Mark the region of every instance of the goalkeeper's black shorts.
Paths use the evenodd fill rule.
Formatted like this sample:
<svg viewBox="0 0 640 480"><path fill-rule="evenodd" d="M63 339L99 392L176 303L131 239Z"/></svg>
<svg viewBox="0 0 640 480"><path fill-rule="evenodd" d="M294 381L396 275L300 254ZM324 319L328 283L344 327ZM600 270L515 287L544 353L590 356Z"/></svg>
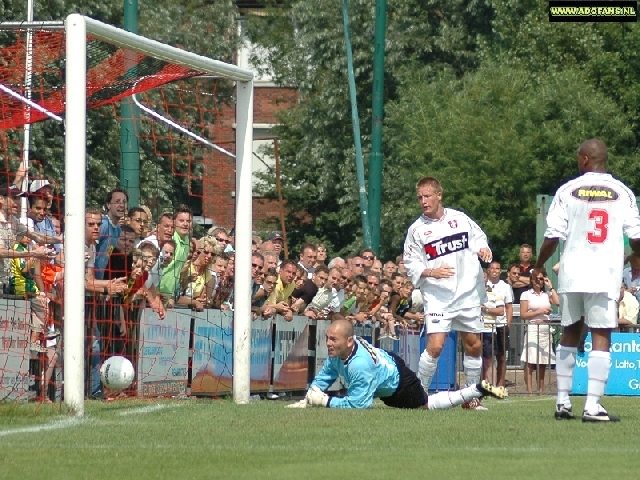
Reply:
<svg viewBox="0 0 640 480"><path fill-rule="evenodd" d="M422 387L421 383L413 371L408 368L402 358L391 352L387 352L393 359L398 369L400 378L398 387L394 393L390 396L381 398L382 402L391 407L411 409L414 408L423 408L427 403L427 395Z"/></svg>

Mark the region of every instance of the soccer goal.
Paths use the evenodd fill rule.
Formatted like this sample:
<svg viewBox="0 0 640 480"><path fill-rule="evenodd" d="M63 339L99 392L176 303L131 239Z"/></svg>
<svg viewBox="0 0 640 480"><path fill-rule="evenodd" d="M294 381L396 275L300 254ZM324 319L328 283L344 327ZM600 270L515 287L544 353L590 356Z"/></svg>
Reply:
<svg viewBox="0 0 640 480"><path fill-rule="evenodd" d="M51 58L47 66L51 70L40 75L38 81L47 83L47 75L64 77L63 88L49 90L46 96L32 93L25 95L7 86L8 81L3 79L0 88L15 108L3 109L2 127L7 128L45 120L63 123L64 145L64 213L65 227L64 310L64 402L79 415L84 414L85 380L85 328L84 323L85 229L87 146L87 111L131 97L143 112L184 136L191 136L196 144L205 145L223 155L234 155L227 146L207 140L206 135L195 134L167 115L159 114L144 101L143 93L163 85L176 85L188 78L220 79L233 84L231 94L235 102L235 251L235 265L233 337L233 395L236 403L247 403L249 399L250 371L251 321L250 300L252 208L252 175L251 168L253 117L253 75L251 71L160 43L77 14L71 14L63 22L0 24L0 30L25 29L37 31L33 41L37 50L39 42L48 43ZM207 173L205 169L201 183L215 182L221 171ZM62 31L64 40L57 46L51 39ZM170 94L180 96L179 89L174 89ZM13 141L5 135L0 140L7 142ZM62 62L57 56L63 51ZM149 135L155 135L151 127ZM176 167L175 175L181 175Z"/></svg>

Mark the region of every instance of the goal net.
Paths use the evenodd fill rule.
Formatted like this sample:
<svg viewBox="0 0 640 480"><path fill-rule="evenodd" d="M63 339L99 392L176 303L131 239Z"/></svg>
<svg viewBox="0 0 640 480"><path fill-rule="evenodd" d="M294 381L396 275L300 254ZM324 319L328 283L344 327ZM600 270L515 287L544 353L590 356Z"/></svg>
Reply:
<svg viewBox="0 0 640 480"><path fill-rule="evenodd" d="M3 296L0 300L0 398L22 400L64 396L64 402L81 415L97 368L108 356L122 354L133 362L137 375L127 395L179 395L193 385L209 393L233 393L237 402L246 404L249 394L251 211L252 72L162 44L79 15L71 15L62 23L24 25L0 24L0 157L2 161L0 187L14 182L19 167L29 157L28 181L15 181L26 189L50 182L53 192L47 206L53 218L61 218L64 231L64 268L57 268L54 260L34 277L44 279L47 298L43 314L39 309L40 298L11 285L11 263L20 268L18 259L4 258ZM154 225L164 212L172 214L178 204L187 204L196 215L190 237L201 237L209 227L219 225L235 229L235 314L174 308L162 319L150 309L136 310L139 303L85 293L85 207L104 206L104 195L117 185L120 150L120 122L128 120L126 111L140 111L133 124L140 161L139 204L147 206L152 216L145 221ZM2 205L5 220L19 216L19 201L11 192ZM22 247L12 236L9 248L32 248L30 234ZM34 336L34 324L42 319L44 326ZM25 279L32 273L32 265L23 265ZM62 338L47 336L61 328ZM14 230L19 236L24 228L17 225Z"/></svg>

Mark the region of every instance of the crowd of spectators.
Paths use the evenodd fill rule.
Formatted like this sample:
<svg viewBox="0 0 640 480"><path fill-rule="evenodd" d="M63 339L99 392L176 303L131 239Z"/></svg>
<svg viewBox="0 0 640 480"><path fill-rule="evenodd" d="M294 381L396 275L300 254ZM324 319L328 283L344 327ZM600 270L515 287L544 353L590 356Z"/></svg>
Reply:
<svg viewBox="0 0 640 480"><path fill-rule="evenodd" d="M104 354L124 354L135 360L140 310L144 307L152 308L162 319L168 308L189 308L199 311L209 308L234 310L234 237L224 227L215 227L199 238L193 238L192 213L189 207L180 205L154 219L146 205L130 206L127 191L117 188L109 192L101 208L87 208L85 220L85 306L87 334L89 395L99 399L102 394L97 369ZM355 324L373 324L380 327L380 337L398 341L398 327L420 328L424 321L422 297L407 277L402 257L382 262L370 248L347 256L329 259L327 246L313 242L303 243L295 260L283 258L284 239L281 232L275 231L264 238L254 235L251 274L251 309L254 320L269 319L278 314L288 321L295 315L304 315L312 321L346 319ZM0 280L4 293L24 297L31 305L31 326L29 349L34 355L45 354L51 366L57 358L55 346L60 334L64 255L62 226L60 220L51 215L54 187L47 179L34 179L25 190L22 186L24 171L19 171L13 185L0 187ZM530 376L534 365L547 364L552 353L546 346L551 342L548 329L539 327L549 320L550 306L536 305L541 293L554 304L553 290L545 272L533 272L531 246L523 245L520 250L520 262L507 266L505 281L501 280L502 266L495 261L488 267L487 290L489 301L482 307L486 325L483 355L485 378L495 357L497 361L496 385L504 386L510 324L513 317L512 305L523 305L515 312L536 328L526 333L522 360L529 366L527 388L531 391ZM621 291L621 323L636 325L640 294L640 259L631 255ZM28 208L21 213L20 203L25 196Z"/></svg>

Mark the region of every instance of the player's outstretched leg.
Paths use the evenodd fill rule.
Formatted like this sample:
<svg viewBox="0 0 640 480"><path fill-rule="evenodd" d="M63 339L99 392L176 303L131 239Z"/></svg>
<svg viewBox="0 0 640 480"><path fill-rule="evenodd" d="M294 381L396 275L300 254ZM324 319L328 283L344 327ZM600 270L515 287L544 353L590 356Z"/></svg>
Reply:
<svg viewBox="0 0 640 480"><path fill-rule="evenodd" d="M484 396L492 396L496 398L506 398L506 390L502 388L494 386L485 380L475 385L472 385L456 391L439 392L428 397L428 410L448 409L460 405L466 405L471 404ZM488 410L481 406L481 408L474 408L478 410Z"/></svg>
<svg viewBox="0 0 640 480"><path fill-rule="evenodd" d="M489 396L500 399L504 399L508 397L508 393L506 389L502 387L498 387L485 380L483 380L476 385L477 390L484 396Z"/></svg>

